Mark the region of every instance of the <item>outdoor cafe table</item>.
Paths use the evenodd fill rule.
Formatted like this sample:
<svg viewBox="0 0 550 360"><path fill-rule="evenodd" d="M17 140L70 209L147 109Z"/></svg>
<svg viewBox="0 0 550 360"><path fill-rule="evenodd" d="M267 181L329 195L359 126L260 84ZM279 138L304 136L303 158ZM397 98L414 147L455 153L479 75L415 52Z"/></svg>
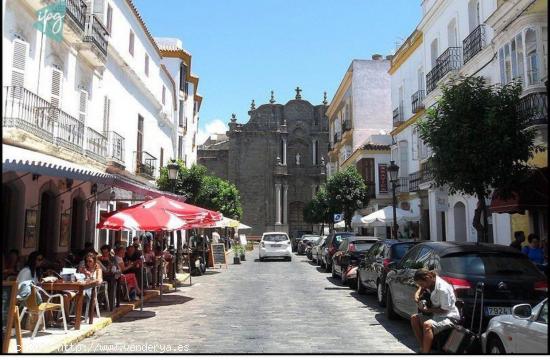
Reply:
<svg viewBox="0 0 550 360"><path fill-rule="evenodd" d="M42 282L41 285L44 290L51 292L56 291L56 292L65 291L76 291L76 313L74 329L79 330L80 329L82 310L82 305L84 297L84 290L92 288L91 299L89 303L89 309L88 314L89 320L89 324L93 324L93 320L95 307L96 289L100 284L99 280L73 281L67 281L59 280L54 282Z"/></svg>

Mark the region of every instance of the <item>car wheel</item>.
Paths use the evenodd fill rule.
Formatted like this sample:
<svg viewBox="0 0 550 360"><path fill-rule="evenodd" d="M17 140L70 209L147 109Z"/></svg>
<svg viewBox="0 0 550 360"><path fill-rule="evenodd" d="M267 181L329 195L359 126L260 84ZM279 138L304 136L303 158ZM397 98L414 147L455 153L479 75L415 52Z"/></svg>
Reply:
<svg viewBox="0 0 550 360"><path fill-rule="evenodd" d="M506 354L506 351L500 339L496 336L491 336L488 342L487 349L487 353L492 354Z"/></svg>
<svg viewBox="0 0 550 360"><path fill-rule="evenodd" d="M263 262L264 258L263 260L263 257L259 257L259 261L262 262Z"/></svg>
<svg viewBox="0 0 550 360"><path fill-rule="evenodd" d="M356 289L357 283L354 279L348 279L347 282L348 286L352 289Z"/></svg>
<svg viewBox="0 0 550 360"><path fill-rule="evenodd" d="M332 277L335 278L337 277L334 266L332 266L331 271Z"/></svg>
<svg viewBox="0 0 550 360"><path fill-rule="evenodd" d="M361 279L359 273L357 275L357 284L356 286L358 295L359 294L364 294L366 293L365 288L361 281Z"/></svg>
<svg viewBox="0 0 550 360"><path fill-rule="evenodd" d="M384 307L386 306L386 302L383 285L380 281L377 281L377 297L378 303L380 306Z"/></svg>
<svg viewBox="0 0 550 360"><path fill-rule="evenodd" d="M292 261L292 257L290 256L289 256L285 259L289 262Z"/></svg>
<svg viewBox="0 0 550 360"><path fill-rule="evenodd" d="M394 310L393 300L392 297L389 287L386 290L386 309L385 313L387 318L391 320L395 320L398 316Z"/></svg>
<svg viewBox="0 0 550 360"><path fill-rule="evenodd" d="M325 270L327 273L331 271L332 269L332 267L328 262L326 258L324 262L325 266Z"/></svg>

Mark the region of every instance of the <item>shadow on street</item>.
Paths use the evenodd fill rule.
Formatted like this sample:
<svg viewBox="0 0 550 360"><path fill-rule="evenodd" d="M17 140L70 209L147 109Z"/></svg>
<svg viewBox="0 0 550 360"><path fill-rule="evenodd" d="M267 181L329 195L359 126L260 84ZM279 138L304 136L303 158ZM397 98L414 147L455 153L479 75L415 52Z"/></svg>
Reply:
<svg viewBox="0 0 550 360"><path fill-rule="evenodd" d="M163 294L162 299L162 301L160 301L160 297L157 297L152 300L151 300L144 304L144 308L156 307L163 306L169 306L179 304L183 304L188 302L194 299L194 298L178 295L167 294Z"/></svg>

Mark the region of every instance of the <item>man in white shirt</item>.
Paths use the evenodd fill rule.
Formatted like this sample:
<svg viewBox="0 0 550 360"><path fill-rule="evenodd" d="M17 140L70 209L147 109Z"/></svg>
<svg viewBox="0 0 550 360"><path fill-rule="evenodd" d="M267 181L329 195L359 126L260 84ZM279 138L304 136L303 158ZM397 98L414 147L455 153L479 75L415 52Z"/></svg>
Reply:
<svg viewBox="0 0 550 360"><path fill-rule="evenodd" d="M212 243L217 244L219 243L220 237L219 233L216 231L215 230L212 234Z"/></svg>
<svg viewBox="0 0 550 360"><path fill-rule="evenodd" d="M455 322L460 319L460 314L455 304L456 298L453 287L434 272L426 269L418 269L414 276L414 280L418 287L414 300L418 303L421 313L416 314L411 317L411 324L416 337L420 344L422 353L429 353L431 349L432 343L435 335L446 329L453 327ZM423 291L430 291L430 296L431 306L427 306L420 298Z"/></svg>

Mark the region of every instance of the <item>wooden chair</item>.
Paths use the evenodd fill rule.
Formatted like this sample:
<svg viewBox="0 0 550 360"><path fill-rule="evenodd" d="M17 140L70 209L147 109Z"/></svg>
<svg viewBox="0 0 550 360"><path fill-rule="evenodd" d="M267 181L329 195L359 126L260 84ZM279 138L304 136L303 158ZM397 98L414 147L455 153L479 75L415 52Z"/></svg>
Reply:
<svg viewBox="0 0 550 360"><path fill-rule="evenodd" d="M43 330L46 330L46 323L44 315L46 311L52 311L61 312L65 333L67 333L67 322L63 302L63 298L61 294L57 294L53 295L49 294L44 290L38 286L31 284L31 293L25 302L25 305L20 316L20 322L26 313L32 314L36 314L38 318L32 334L31 339L34 339L40 325L43 324ZM47 300L38 305L38 294ZM60 303L53 303L52 299L59 299Z"/></svg>

